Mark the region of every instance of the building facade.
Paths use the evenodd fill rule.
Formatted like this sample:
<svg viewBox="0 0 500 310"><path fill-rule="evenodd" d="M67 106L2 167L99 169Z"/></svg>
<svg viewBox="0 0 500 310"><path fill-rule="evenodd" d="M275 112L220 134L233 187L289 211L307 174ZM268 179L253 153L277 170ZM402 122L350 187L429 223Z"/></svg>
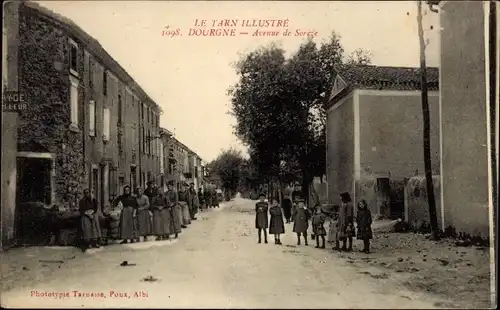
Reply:
<svg viewBox="0 0 500 310"><path fill-rule="evenodd" d="M75 209L84 188L91 189L101 208L106 208L121 192L124 185L138 186L161 175L158 136L160 108L113 58L104 50L100 44L70 20L34 3L23 2L19 4L19 91L25 93L30 99L30 109L20 115L18 129L17 202L39 201L65 209Z"/></svg>
<svg viewBox="0 0 500 310"><path fill-rule="evenodd" d="M440 103L441 113L441 140L442 228L452 226L458 231L485 237L493 236L493 228L490 224L495 217L492 190L498 187L498 103L498 74L499 58L498 15L499 5L493 1L467 1L461 2L441 1L439 9L441 28L441 99Z"/></svg>
<svg viewBox="0 0 500 310"><path fill-rule="evenodd" d="M17 178L16 160L17 156L17 133L18 113L5 111L2 107L2 130L1 134L2 148L1 165L2 163L1 176L1 181L2 185L1 192L1 243L2 247L9 246L14 238L15 215ZM3 16L2 51L2 85L3 91L18 91L18 54L19 24L18 3L12 2L4 4Z"/></svg>
<svg viewBox="0 0 500 310"><path fill-rule="evenodd" d="M327 107L327 167L328 199L330 203L339 203L339 193L346 191L351 193L355 201L361 198L367 199L368 192L376 193L388 190L391 182L402 181L418 173L424 174L423 153L423 134L419 71L412 68L365 66L349 66L338 71ZM439 174L439 116L438 69L429 68L429 103L431 111L431 143L433 174ZM375 213L390 216L392 209L382 210L377 202L369 204ZM399 209L393 211L404 212L404 204Z"/></svg>
<svg viewBox="0 0 500 310"><path fill-rule="evenodd" d="M203 185L202 168L202 162L201 157L184 144L174 137L173 133L164 128L160 128L161 143L163 151L163 163L165 180L174 182L178 189L183 182L195 184L195 188L199 188Z"/></svg>

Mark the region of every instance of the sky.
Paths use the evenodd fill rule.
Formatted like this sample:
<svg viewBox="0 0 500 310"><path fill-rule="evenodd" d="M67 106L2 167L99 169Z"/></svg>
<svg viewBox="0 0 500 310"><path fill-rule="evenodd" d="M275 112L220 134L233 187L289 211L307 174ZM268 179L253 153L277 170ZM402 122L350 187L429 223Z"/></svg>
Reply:
<svg viewBox="0 0 500 310"><path fill-rule="evenodd" d="M301 31L317 31L315 41L319 43L328 38L333 30L340 35L342 44L347 54L358 48L368 49L372 55L372 64L388 66L419 66L419 47L416 18L417 6L415 1L355 1L303 1L104 1L36 1L41 5L71 19L99 42L108 52L138 83L165 112L160 118L160 125L174 132L177 138L208 162L216 158L223 149L236 148L246 154L246 149L233 133L234 118L228 114L232 105L226 90L239 81L232 64L243 54L274 41L281 45L289 54L293 53L306 38L293 35L297 29ZM212 20L238 19L238 24L235 31L240 33L242 20L265 19L276 19L287 20L292 36L256 37L250 34L231 37L211 37L189 36L189 29L194 27L196 19L208 21L206 28L212 28ZM424 26L429 42L427 48L427 65L439 66L439 15L429 11L424 17ZM162 31L179 29L183 36L162 36ZM260 30L278 30L276 27Z"/></svg>

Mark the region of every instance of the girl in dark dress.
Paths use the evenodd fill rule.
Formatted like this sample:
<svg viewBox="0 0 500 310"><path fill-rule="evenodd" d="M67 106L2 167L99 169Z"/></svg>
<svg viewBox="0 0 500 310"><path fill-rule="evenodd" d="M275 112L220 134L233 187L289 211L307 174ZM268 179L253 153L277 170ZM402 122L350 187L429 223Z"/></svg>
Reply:
<svg viewBox="0 0 500 310"><path fill-rule="evenodd" d="M309 226L308 222L311 216L310 211L305 208L305 204L303 199L297 199L298 207L294 210L293 219L294 223L293 227L293 231L297 234L297 245L301 245L300 237L303 236L304 238L304 242L306 246L308 245L307 232Z"/></svg>
<svg viewBox="0 0 500 310"><path fill-rule="evenodd" d="M292 208L292 202L290 198L288 197L287 197L283 200L282 205L283 211L286 221L286 223L290 223L291 222Z"/></svg>
<svg viewBox="0 0 500 310"><path fill-rule="evenodd" d="M268 204L265 200L265 196L264 194L260 194L259 199L260 197L260 201L256 203L255 209L256 213L255 225L257 230L258 230L258 243L261 243L261 239L262 231L264 231L264 236L266 245L268 243L267 238L268 218Z"/></svg>
<svg viewBox="0 0 500 310"><path fill-rule="evenodd" d="M364 246L363 250L360 252L369 253L370 251L370 240L373 236L371 226L372 222L372 218L370 210L368 209L367 202L363 199L358 203L357 216L356 221L357 219L357 239L363 240Z"/></svg>
<svg viewBox="0 0 500 310"><path fill-rule="evenodd" d="M285 232L283 217L283 214L277 199L273 199L271 208L269 209L270 217L269 233L274 234L275 240L275 244L281 245L282 244L280 240L280 234L284 234Z"/></svg>

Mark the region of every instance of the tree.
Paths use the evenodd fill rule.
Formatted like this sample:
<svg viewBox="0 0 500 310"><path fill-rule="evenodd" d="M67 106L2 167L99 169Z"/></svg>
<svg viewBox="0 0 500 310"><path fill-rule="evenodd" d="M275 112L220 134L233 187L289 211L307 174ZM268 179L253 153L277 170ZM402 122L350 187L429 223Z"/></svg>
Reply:
<svg viewBox="0 0 500 310"><path fill-rule="evenodd" d="M422 1L417 1L418 9L417 15L418 33L420 48L420 52L421 94L423 118L423 144L425 173L430 220L430 224L433 237L436 241L439 237L436 208L431 161L430 136L430 113L428 99L427 74L426 66L425 47L426 47L424 35L422 9Z"/></svg>
<svg viewBox="0 0 500 310"><path fill-rule="evenodd" d="M238 191L244 195L250 192L256 192L258 189L261 182L259 175L257 171L255 163L250 159L244 159L240 167L240 177Z"/></svg>
<svg viewBox="0 0 500 310"><path fill-rule="evenodd" d="M355 65L353 64L367 65L371 64L372 55L370 51L362 48L357 48L349 55L346 62L348 64Z"/></svg>
<svg viewBox="0 0 500 310"><path fill-rule="evenodd" d="M240 78L238 83L231 88L228 93L231 97L232 105L232 114L236 119L235 133L249 148L250 156L255 163L258 171L264 177L266 182L276 180L281 184L284 179L301 179L305 193L309 197L309 188L315 176L323 177L326 167L326 112L324 107L325 99L329 97L333 81L335 77L334 68L344 64L343 49L340 43L340 37L333 32L328 41L321 43L319 47L311 38L305 41L291 57L286 60L284 51L275 45L265 46L242 57L235 67Z"/></svg>
<svg viewBox="0 0 500 310"><path fill-rule="evenodd" d="M239 185L241 165L244 161L244 159L240 151L231 148L227 150L223 150L221 154L214 160L207 165L210 172L218 175L222 183L222 188L225 190L229 190L234 193L237 191Z"/></svg>

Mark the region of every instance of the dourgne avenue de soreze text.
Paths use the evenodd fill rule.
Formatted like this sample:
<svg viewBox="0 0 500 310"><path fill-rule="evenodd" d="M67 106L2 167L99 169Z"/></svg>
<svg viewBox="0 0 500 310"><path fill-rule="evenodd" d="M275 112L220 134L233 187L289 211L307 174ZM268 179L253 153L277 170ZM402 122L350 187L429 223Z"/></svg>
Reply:
<svg viewBox="0 0 500 310"><path fill-rule="evenodd" d="M290 29L290 21L287 19L214 19L210 20L202 19L195 19L192 27L188 28L188 36L209 37L227 37L240 35L263 36L317 36L317 31L310 29ZM181 29L171 29L168 25L165 30L162 31L162 36L173 37L184 35Z"/></svg>

